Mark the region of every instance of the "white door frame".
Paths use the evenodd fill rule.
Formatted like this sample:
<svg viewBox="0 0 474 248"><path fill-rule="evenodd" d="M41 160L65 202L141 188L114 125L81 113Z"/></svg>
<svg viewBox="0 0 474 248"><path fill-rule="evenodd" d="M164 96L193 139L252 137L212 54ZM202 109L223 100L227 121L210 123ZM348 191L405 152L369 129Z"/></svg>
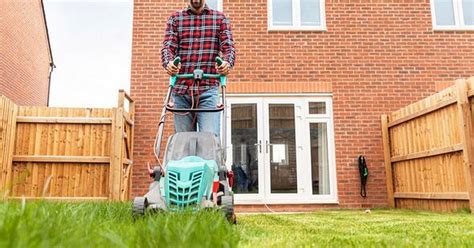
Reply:
<svg viewBox="0 0 474 248"><path fill-rule="evenodd" d="M228 169L231 169L233 160L232 141L231 133L232 129L231 124L231 104L256 104L257 108L257 142L261 142L260 145L260 149L265 149L263 141L263 134L260 130L264 130L262 119L258 117L263 115L263 110L260 102L253 98L239 98L238 102L232 98L228 98L226 102L227 114L227 144L227 158L226 165ZM236 203L243 202L262 202L264 198L264 190L265 184L263 174L264 176L264 167L260 165L264 159L264 152L257 152L258 170L258 186L259 192L256 194L236 194L234 195Z"/></svg>
<svg viewBox="0 0 474 248"><path fill-rule="evenodd" d="M293 204L312 203L317 204L338 203L337 192L334 140L334 131L332 115L332 98L326 94L322 95L312 95L308 96L296 95L254 95L250 96L240 95L234 95L228 96L227 102L228 114L226 121L228 126L227 131L228 138L227 151L227 165L229 169L233 160L232 156L231 137L231 104L257 104L257 140L262 141L262 153L258 152L259 194L235 194L235 200L236 204ZM280 104L278 103L295 104L295 125L297 172L297 193L293 194L271 194L270 171L270 152L266 152L265 142L269 140L269 117L268 110L269 104ZM310 123L316 122L327 123L329 173L330 187L331 191L329 195L312 195L311 166L307 161L311 161L310 148L310 136L308 135ZM308 104L315 101L326 103L327 113L322 115L309 115L309 109Z"/></svg>
<svg viewBox="0 0 474 248"><path fill-rule="evenodd" d="M265 187L265 199L271 201L291 201L300 200L304 187L304 176L302 164L302 147L299 143L299 139L301 139L300 128L299 128L301 120L301 108L302 106L301 99L285 97L279 97L277 98L266 98L262 99L263 104L264 136L264 144L270 143L270 121L269 110L270 104L290 104L294 105L295 134L296 163L297 179L297 193L271 193L271 178L270 151L271 147L266 146L265 149L269 151L265 153L265 157L263 162L265 181L266 182Z"/></svg>

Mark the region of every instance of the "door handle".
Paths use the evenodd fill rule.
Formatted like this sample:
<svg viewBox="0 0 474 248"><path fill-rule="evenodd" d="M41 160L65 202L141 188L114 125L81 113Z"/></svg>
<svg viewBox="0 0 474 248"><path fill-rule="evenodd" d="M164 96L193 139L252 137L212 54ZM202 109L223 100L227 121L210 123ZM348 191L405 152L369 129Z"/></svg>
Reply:
<svg viewBox="0 0 474 248"><path fill-rule="evenodd" d="M266 153L270 152L269 151L269 148L272 144L271 145L267 139L266 141Z"/></svg>
<svg viewBox="0 0 474 248"><path fill-rule="evenodd" d="M258 146L258 150L260 154L262 151L262 143L260 139L259 142L254 144L254 146Z"/></svg>

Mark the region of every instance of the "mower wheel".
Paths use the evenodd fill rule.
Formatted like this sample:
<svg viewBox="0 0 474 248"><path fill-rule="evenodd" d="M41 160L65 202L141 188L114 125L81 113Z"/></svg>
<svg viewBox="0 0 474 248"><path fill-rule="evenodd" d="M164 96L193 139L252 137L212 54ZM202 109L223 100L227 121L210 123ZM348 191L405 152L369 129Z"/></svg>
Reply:
<svg viewBox="0 0 474 248"><path fill-rule="evenodd" d="M236 216L234 212L234 198L233 194L229 195L223 196L221 198L222 207L223 213L224 211L225 216L230 223L235 224L236 224Z"/></svg>
<svg viewBox="0 0 474 248"><path fill-rule="evenodd" d="M144 216L146 208L149 206L147 206L148 204L147 199L144 197L136 197L134 200L132 208L132 216L136 219L140 217Z"/></svg>

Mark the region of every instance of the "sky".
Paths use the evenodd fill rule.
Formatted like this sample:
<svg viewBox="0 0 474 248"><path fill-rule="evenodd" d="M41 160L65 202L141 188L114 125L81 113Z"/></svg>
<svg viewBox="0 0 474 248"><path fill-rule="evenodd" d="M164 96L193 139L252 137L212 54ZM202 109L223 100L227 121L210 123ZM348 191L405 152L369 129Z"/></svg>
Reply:
<svg viewBox="0 0 474 248"><path fill-rule="evenodd" d="M50 99L50 106L55 107L114 107L117 105L118 89L124 89L129 93L130 85L131 57L132 47L133 0L44 0L44 4L54 63L56 67L53 72L51 80Z"/></svg>

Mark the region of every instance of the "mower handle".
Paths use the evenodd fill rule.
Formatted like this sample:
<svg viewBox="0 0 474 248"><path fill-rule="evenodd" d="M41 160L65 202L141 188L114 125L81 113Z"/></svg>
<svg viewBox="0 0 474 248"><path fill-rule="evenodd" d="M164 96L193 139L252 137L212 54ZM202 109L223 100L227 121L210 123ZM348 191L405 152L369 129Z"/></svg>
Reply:
<svg viewBox="0 0 474 248"><path fill-rule="evenodd" d="M226 86L226 76L218 74L206 74L202 72L203 71L198 69L193 72L195 73L185 74L177 74L170 77L169 85L172 89L175 86L177 79L195 79L196 73L200 73L200 80L211 79L219 79L220 81L220 86ZM173 61L173 65L177 66L181 61L180 57L176 57ZM220 57L216 57L216 63L219 67L224 62Z"/></svg>
<svg viewBox="0 0 474 248"><path fill-rule="evenodd" d="M171 112L183 113L187 113L206 112L219 112L224 110L224 106L216 106L216 108L212 109L176 109L171 106L168 104L167 103L166 109Z"/></svg>
<svg viewBox="0 0 474 248"><path fill-rule="evenodd" d="M195 70L193 74L178 74L170 77L168 92L165 96L164 104L160 118L158 130L158 134L155 140L155 157L159 160L161 149L160 151L163 134L164 125L166 117L166 111L175 112L218 112L223 111L222 135L222 142L224 148L223 159L225 165L226 157L226 147L227 141L226 137L227 131L225 117L226 119L226 79L227 79L225 75L215 74L204 74L203 71L198 69L199 70ZM220 79L220 83L222 99L222 103L214 109L176 109L169 105L169 101L171 97L171 94L176 83L177 79L192 79L196 80L211 79ZM176 57L173 61L174 66L178 66L181 61L180 57ZM224 61L220 57L216 57L216 63L218 66L222 65Z"/></svg>
<svg viewBox="0 0 474 248"><path fill-rule="evenodd" d="M216 74L205 74L201 69L197 69L191 74L177 74L171 77L169 86L171 89L174 88L177 79L192 79L196 80L215 79L220 79L220 85L222 88L222 92L225 92L226 81L226 77L224 75ZM217 106L213 109L176 109L168 102L166 102L166 110L173 112L184 113L189 112L193 113L198 112L219 112L224 110L225 106L223 105ZM181 61L180 57L176 57L173 61L173 65L178 65ZM222 65L223 61L220 57L216 57L216 62L218 66ZM223 94L222 102L224 103L225 94Z"/></svg>
<svg viewBox="0 0 474 248"><path fill-rule="evenodd" d="M181 61L181 58L178 56L173 60L173 64L176 66L178 66ZM223 62L222 58L218 57L216 57L216 62L218 66L221 66L222 65L224 61Z"/></svg>
<svg viewBox="0 0 474 248"><path fill-rule="evenodd" d="M178 55L173 61L173 64L176 66L178 66L181 61L181 59ZM221 66L222 65L224 61L219 57L216 57L216 62L218 66Z"/></svg>

